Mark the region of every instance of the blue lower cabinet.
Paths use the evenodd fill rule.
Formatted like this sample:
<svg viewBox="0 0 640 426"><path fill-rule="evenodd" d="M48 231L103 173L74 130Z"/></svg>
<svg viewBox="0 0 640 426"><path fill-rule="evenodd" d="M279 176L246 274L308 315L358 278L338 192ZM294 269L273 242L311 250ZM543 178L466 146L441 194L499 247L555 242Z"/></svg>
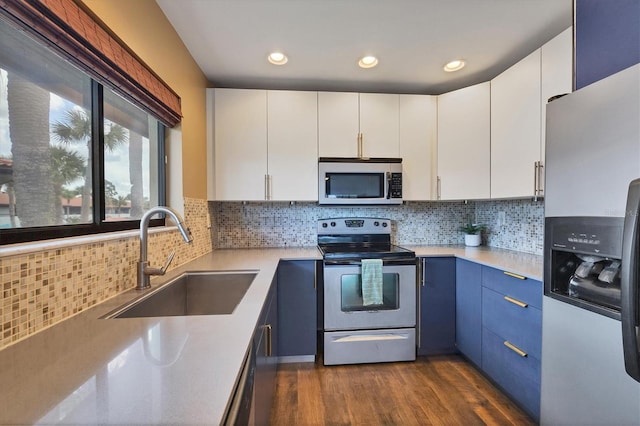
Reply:
<svg viewBox="0 0 640 426"><path fill-rule="evenodd" d="M480 368L482 364L482 288L481 284L482 266L476 263L460 259L456 259L456 301L455 305L456 325L456 348Z"/></svg>
<svg viewBox="0 0 640 426"><path fill-rule="evenodd" d="M482 340L482 369L489 376L524 408L534 419L538 420L540 411L540 361L512 343L495 334L489 330L483 327Z"/></svg>
<svg viewBox="0 0 640 426"><path fill-rule="evenodd" d="M540 368L542 337L542 299L543 287L541 282L493 268L482 267L482 369L492 379L512 398L535 419L539 420L540 410L540 393L541 373Z"/></svg>
<svg viewBox="0 0 640 426"><path fill-rule="evenodd" d="M456 277L456 259L452 257L420 257L421 279L419 285L419 332L417 342L417 355L445 354L457 352L455 344L455 329Z"/></svg>
<svg viewBox="0 0 640 426"><path fill-rule="evenodd" d="M317 349L317 317L316 260L305 260L303 261L280 261L278 268L278 317L279 329L278 352L281 361L314 361Z"/></svg>
<svg viewBox="0 0 640 426"><path fill-rule="evenodd" d="M509 296L498 293L483 286L482 295L482 322L483 326L519 347L525 349L527 353L536 358L541 360L541 334L542 314L541 310Z"/></svg>

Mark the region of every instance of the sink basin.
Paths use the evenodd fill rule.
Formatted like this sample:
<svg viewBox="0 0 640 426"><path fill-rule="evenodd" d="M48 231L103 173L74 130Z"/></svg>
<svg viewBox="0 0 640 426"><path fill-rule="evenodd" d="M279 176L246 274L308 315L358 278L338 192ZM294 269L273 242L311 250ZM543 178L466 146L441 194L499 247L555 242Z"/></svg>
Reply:
<svg viewBox="0 0 640 426"><path fill-rule="evenodd" d="M220 315L231 314L244 296L256 276L257 272L188 272L178 277L148 294L124 306L105 316L105 318L124 318L197 315Z"/></svg>

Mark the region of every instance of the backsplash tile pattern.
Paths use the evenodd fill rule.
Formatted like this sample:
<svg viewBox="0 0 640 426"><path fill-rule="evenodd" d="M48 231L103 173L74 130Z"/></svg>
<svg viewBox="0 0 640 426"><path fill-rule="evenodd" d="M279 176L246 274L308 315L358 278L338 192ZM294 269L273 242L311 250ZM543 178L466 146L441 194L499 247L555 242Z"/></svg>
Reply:
<svg viewBox="0 0 640 426"><path fill-rule="evenodd" d="M135 286L139 247L137 235L85 244L35 251L21 255L0 257L0 349L114 296ZM194 240L192 244L186 245L177 231L168 232L151 232L149 239L149 260L152 265L163 265L171 249L175 249L176 253L171 269L211 251L211 234L208 228L208 206L205 200L185 199L185 222L191 230Z"/></svg>
<svg viewBox="0 0 640 426"><path fill-rule="evenodd" d="M537 254L542 254L543 228L543 203L526 200L508 200L504 201L448 202L408 202L401 206L344 207L320 206L316 203L254 202L247 203L235 202L209 202L209 209L213 224L212 240L215 248L243 248L297 246L312 246L316 244L316 221L322 218L357 216L389 218L393 221L392 235L395 243L408 245L433 244L464 244L464 236L458 230L459 226L469 221L487 224L488 228L485 237L485 245ZM497 221L499 212L505 212L505 221L499 227Z"/></svg>
<svg viewBox="0 0 640 426"><path fill-rule="evenodd" d="M211 215L215 220L216 234L214 244L215 248L310 246L316 245L317 219L355 216L388 218L393 220L392 236L396 244L458 244L463 242L463 237L457 230L459 224L473 218L474 212L473 204L455 203L424 203L410 202L400 206L373 207L346 207L320 206L315 203L294 203L255 202L249 203L227 202L210 202Z"/></svg>
<svg viewBox="0 0 640 426"><path fill-rule="evenodd" d="M541 255L543 254L544 225L544 205L543 201L523 200L499 200L499 201L476 202L476 222L487 225L487 231L484 235L484 243L492 247L496 247Z"/></svg>

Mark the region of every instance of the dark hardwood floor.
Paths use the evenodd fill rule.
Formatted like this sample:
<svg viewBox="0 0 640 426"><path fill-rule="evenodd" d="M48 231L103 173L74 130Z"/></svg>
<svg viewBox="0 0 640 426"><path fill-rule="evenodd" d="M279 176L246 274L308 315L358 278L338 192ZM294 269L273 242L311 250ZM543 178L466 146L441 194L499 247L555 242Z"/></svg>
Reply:
<svg viewBox="0 0 640 426"><path fill-rule="evenodd" d="M323 367L321 360L313 364L282 364L278 372L275 398L271 413L271 425L507 425L535 425L534 421L523 412L463 358L456 355L421 357L415 362L390 363Z"/></svg>

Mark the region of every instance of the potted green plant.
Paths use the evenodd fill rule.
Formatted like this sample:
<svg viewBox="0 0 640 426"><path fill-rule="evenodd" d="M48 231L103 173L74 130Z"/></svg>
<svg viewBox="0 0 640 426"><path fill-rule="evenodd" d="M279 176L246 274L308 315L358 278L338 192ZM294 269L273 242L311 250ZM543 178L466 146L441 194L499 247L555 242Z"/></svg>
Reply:
<svg viewBox="0 0 640 426"><path fill-rule="evenodd" d="M485 229L485 226L482 224L474 224L470 222L458 228L465 234L465 245L468 246L475 247L481 245L481 231Z"/></svg>

